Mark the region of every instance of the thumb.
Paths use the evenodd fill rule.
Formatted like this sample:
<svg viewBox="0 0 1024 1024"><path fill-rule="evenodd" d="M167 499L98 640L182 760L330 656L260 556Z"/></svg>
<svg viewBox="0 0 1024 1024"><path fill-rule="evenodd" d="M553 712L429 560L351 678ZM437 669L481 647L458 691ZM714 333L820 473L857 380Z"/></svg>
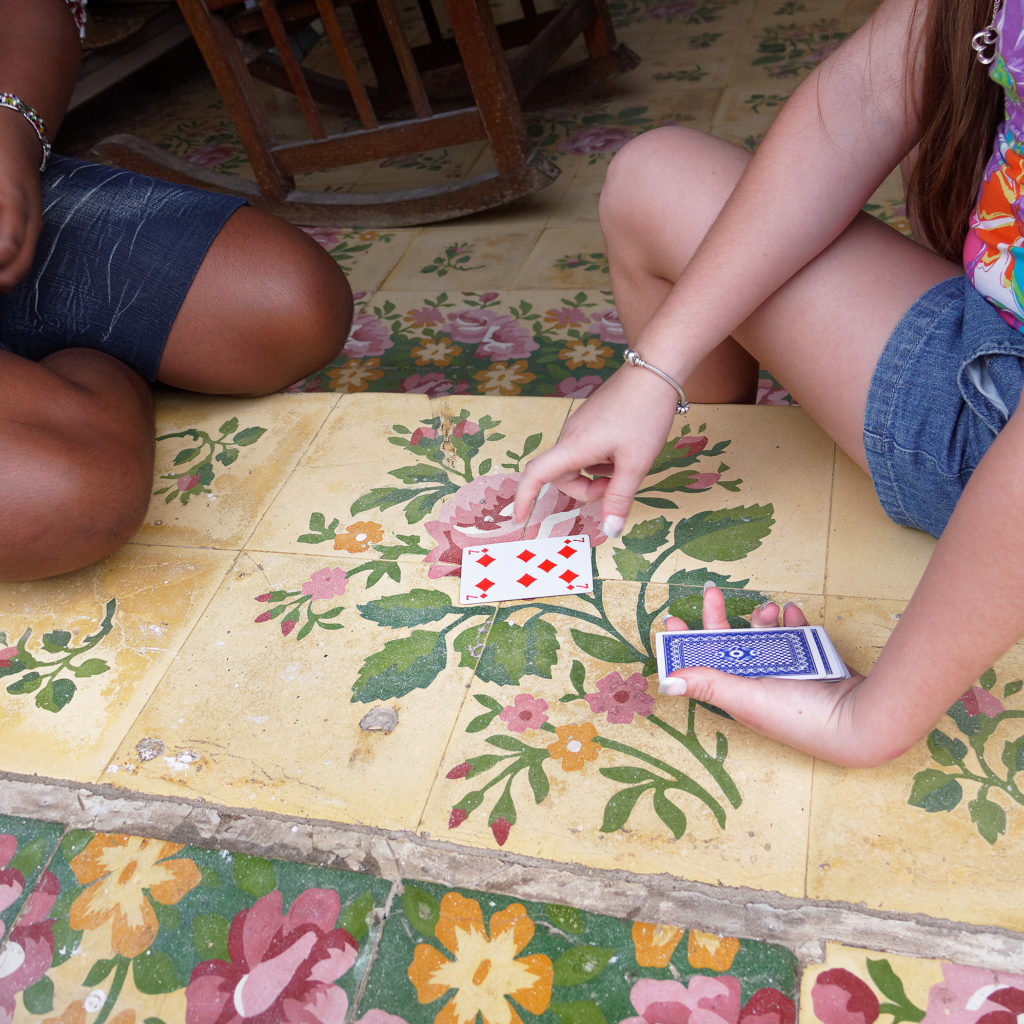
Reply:
<svg viewBox="0 0 1024 1024"><path fill-rule="evenodd" d="M690 667L672 672L660 690L661 694L671 696L684 696L712 705L730 713L750 699L751 693L750 679L730 674L709 667Z"/></svg>

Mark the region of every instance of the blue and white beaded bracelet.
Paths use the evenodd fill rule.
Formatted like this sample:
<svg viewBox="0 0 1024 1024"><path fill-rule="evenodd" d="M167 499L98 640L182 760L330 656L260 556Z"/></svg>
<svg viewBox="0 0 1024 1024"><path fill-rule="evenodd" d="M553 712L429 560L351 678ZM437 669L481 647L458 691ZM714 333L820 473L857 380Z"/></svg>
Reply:
<svg viewBox="0 0 1024 1024"><path fill-rule="evenodd" d="M38 112L26 104L15 94L7 92L0 92L0 107L10 109L22 115L33 128L37 135L42 148L42 160L39 168L40 172L44 171L50 156L52 148L48 138L45 122Z"/></svg>

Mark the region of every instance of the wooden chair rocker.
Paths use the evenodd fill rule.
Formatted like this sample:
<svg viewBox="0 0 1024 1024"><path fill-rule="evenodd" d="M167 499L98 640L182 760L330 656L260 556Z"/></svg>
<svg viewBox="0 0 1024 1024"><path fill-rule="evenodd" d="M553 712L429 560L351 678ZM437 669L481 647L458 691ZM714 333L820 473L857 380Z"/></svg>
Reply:
<svg viewBox="0 0 1024 1024"><path fill-rule="evenodd" d="M94 149L100 159L166 179L245 196L254 206L306 225L386 227L429 223L495 207L543 188L557 177L558 167L530 146L521 102L551 99L594 83L607 75L636 66L637 57L615 39L605 0L568 0L557 10L537 14L532 0L522 0L522 17L497 25L486 0L442 0L451 34L443 33L430 0L418 0L426 41L413 47L392 0L203 0L177 0L245 148L256 181L202 168L131 135L113 135ZM454 183L367 195L296 187L295 177L368 161L401 157L484 139L492 151L495 169ZM297 103L309 137L285 140L276 135L257 80L287 91ZM319 18L330 46L332 74L310 70L298 57L289 34ZM449 67L463 83L462 99L428 94L423 74ZM329 134L319 108L351 114L360 127ZM571 43L582 34L589 56L573 66L550 70ZM364 84L356 64L360 49L367 57L375 85ZM343 5L351 8L344 28L337 9Z"/></svg>

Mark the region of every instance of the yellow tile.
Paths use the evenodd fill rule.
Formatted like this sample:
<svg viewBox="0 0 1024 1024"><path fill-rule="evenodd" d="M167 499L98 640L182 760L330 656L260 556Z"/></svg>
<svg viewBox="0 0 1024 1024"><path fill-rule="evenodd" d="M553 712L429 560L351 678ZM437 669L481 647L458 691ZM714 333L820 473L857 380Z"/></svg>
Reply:
<svg viewBox="0 0 1024 1024"><path fill-rule="evenodd" d="M714 135L750 149L762 138L793 89L795 81L784 81L760 83L755 85L731 86L723 90L721 101L710 128Z"/></svg>
<svg viewBox="0 0 1024 1024"><path fill-rule="evenodd" d="M416 596L424 591L458 601L455 581L429 581L421 568L404 566L400 582L384 578L368 588L366 574L340 575L357 563L308 556L244 554L115 755L104 780L136 792L194 798L226 805L402 830L416 826L449 734L472 679L472 668L459 668L460 653L450 654L461 620L450 615L414 629L402 624L402 615L413 616ZM382 664L397 640L413 646L424 640L418 672ZM388 608L388 598L397 598L407 611L395 611L390 628L364 616L359 606ZM487 614L471 608L466 615L470 631L487 622ZM292 608L296 625L286 627Z"/></svg>
<svg viewBox="0 0 1024 1024"><path fill-rule="evenodd" d="M469 698L463 706L420 828L434 839L534 856L558 862L645 873L670 873L711 884L749 885L795 895L802 894L811 759L772 743L688 700L655 695L656 678L636 678L638 663L605 661L584 652L573 628L613 644L638 644L638 585L606 583L601 603L603 627L558 610L595 611L590 601L563 599L501 613ZM516 666L518 653L543 668L557 655L547 677L542 670L522 675L518 686L498 685L502 667ZM599 682L613 672L635 688L629 699L598 701ZM655 605L666 600L667 588L655 586L646 600ZM596 711L582 694L595 695Z"/></svg>
<svg viewBox="0 0 1024 1024"><path fill-rule="evenodd" d="M360 531L349 528L362 522L380 545L395 546L400 536L415 537L419 548L399 557L421 565L427 552L436 549L443 528L433 525L446 520L457 489L486 474L493 478L497 493L512 498L515 480L506 479L518 463L506 454L522 452L530 435L541 434L541 448L557 437L569 406L569 400L547 399L456 397L432 401L421 395L360 394L345 396L252 536L247 549L312 553L325 557L343 557ZM487 439L476 451L470 442L490 416L492 424L482 432ZM519 532L499 526L500 539L513 539ZM492 529L489 522L480 524L481 537L486 538ZM511 510L501 510L498 519L511 523ZM324 516L324 526L310 518L318 513ZM428 510L423 499L433 496L435 500ZM442 438L447 436L451 446L447 453ZM323 540L312 539L317 527ZM436 572L446 572L439 563Z"/></svg>
<svg viewBox="0 0 1024 1024"><path fill-rule="evenodd" d="M922 575L936 543L928 534L892 523L882 510L869 477L844 454L837 449L832 506L826 587L828 594L909 600Z"/></svg>
<svg viewBox="0 0 1024 1024"><path fill-rule="evenodd" d="M1012 775L1023 736L1024 698L1019 682L1024 674L1024 647L1019 645L997 664L995 677L974 691L974 717L961 707L955 713L973 734L981 755L954 716L944 715L934 733L891 764L868 770L847 770L819 763L815 768L808 875L808 897L859 904L873 910L927 914L936 918L1022 930L1024 919L1017 881L1024 866L1024 806ZM873 599L829 599L827 627L844 654L863 672L869 669L896 622L903 603Z"/></svg>
<svg viewBox="0 0 1024 1024"><path fill-rule="evenodd" d="M138 543L240 548L340 396L332 394L280 395L246 400L167 392L159 395L154 490L146 520L135 538Z"/></svg>
<svg viewBox="0 0 1024 1024"><path fill-rule="evenodd" d="M943 984L945 971L951 976L972 975L980 980L960 995L965 1004L971 996L993 980L991 973L945 964L938 960L901 956L829 942L826 946L826 955L823 963L807 965L801 976L800 1024L819 1024L820 1020L834 1020L835 1006L845 1004L844 995L855 996L859 1007L873 995L880 1004L893 1005L897 994L896 979L904 998L899 1001L900 1008L914 1008L923 1012L937 1009L931 1002ZM869 964L882 969L886 978L884 991L876 986ZM840 970L843 975L833 975L819 982L822 974ZM948 1015L952 1008L947 1005L937 1012Z"/></svg>
<svg viewBox="0 0 1024 1024"><path fill-rule="evenodd" d="M34 660L23 671L5 674L2 699L5 737L0 760L2 771L95 782L230 568L234 553L130 544L95 567L36 583L0 586L0 647L22 647ZM36 705L50 703L68 701L56 712ZM27 677L33 670L41 675L34 690Z"/></svg>
<svg viewBox="0 0 1024 1024"><path fill-rule="evenodd" d="M735 581L748 580L747 587L769 591L821 593L823 588L834 445L802 410L789 407L693 406L686 417L677 419L677 430L691 429L678 438L679 447L707 444L697 450L699 462L648 476L639 494L676 502L677 510L650 509L635 501L625 532L633 530L638 522L690 520L693 540L663 562L652 579L663 580L676 571L707 569ZM695 471L711 488L696 492L657 490L658 483L681 471ZM619 576L612 553L625 545L622 539L598 549L598 565L601 576ZM724 489L715 477L732 488Z"/></svg>
<svg viewBox="0 0 1024 1024"><path fill-rule="evenodd" d="M549 228L543 232L532 251L520 267L512 282L516 288L546 288L569 289L610 289L605 241L599 225L595 222L569 227Z"/></svg>
<svg viewBox="0 0 1024 1024"><path fill-rule="evenodd" d="M409 229L369 229L329 228L310 228L306 231L320 243L334 258L344 272L354 294L375 291L387 277L419 232L419 228Z"/></svg>
<svg viewBox="0 0 1024 1024"><path fill-rule="evenodd" d="M498 235L491 229L458 223L432 227L422 231L412 243L382 286L387 290L402 290L437 289L453 291L488 290L495 281L512 280L533 249L537 239L537 231L504 231Z"/></svg>

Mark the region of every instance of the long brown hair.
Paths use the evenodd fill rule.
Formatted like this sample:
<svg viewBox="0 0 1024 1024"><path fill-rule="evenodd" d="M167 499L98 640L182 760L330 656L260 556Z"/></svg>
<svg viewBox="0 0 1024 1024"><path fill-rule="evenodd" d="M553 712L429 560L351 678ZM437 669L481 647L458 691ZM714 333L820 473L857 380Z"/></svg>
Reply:
<svg viewBox="0 0 1024 1024"><path fill-rule="evenodd" d="M907 65L912 76L915 61L923 60L919 111L920 133L916 156L907 187L908 210L920 225L933 248L948 259L960 262L968 224L1003 107L1001 88L988 77L987 68L980 64L971 45L972 36L991 22L992 0L930 0L920 39L911 39Z"/></svg>

